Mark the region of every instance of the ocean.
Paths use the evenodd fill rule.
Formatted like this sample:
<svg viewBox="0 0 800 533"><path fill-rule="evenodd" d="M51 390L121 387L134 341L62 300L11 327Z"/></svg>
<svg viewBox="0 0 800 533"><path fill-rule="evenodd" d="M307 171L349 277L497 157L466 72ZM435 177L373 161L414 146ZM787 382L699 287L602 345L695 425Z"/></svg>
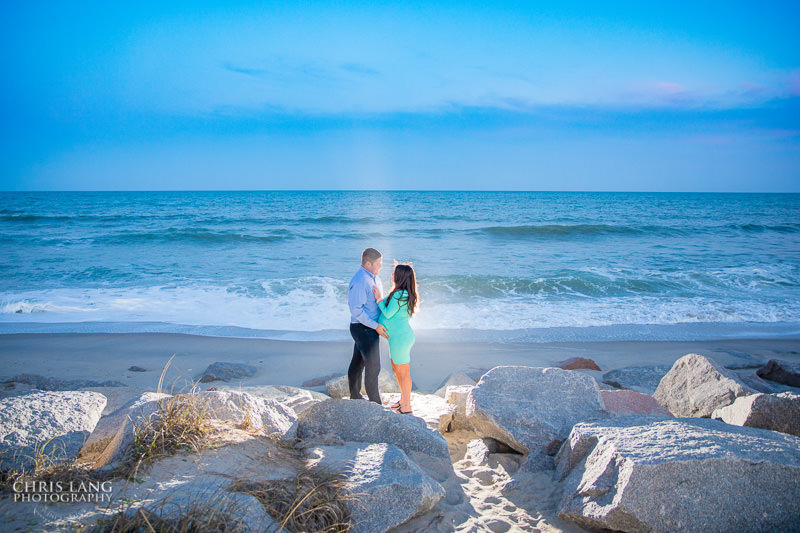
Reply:
<svg viewBox="0 0 800 533"><path fill-rule="evenodd" d="M348 340L347 286L365 247L375 247L384 254L383 285L388 290L393 259L414 262L422 305L412 324L419 333L433 338L503 342L589 340L696 340L716 338L793 336L800 333L800 195L507 192L316 192L136 192L0 193L0 333L45 332L176 332L210 335L308 340Z"/></svg>

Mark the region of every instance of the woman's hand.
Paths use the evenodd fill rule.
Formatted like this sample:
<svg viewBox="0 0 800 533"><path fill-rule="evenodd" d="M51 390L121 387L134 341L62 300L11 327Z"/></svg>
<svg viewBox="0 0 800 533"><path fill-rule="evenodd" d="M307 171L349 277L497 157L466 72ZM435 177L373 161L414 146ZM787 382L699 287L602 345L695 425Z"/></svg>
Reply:
<svg viewBox="0 0 800 533"><path fill-rule="evenodd" d="M373 285L372 288L373 293L376 300L377 301L381 301L383 298L380 289L376 286L378 285Z"/></svg>

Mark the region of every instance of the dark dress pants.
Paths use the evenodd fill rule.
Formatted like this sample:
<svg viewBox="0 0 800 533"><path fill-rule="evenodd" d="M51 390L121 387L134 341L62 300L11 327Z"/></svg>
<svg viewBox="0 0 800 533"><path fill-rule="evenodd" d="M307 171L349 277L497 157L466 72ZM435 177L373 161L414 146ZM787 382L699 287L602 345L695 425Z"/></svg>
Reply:
<svg viewBox="0 0 800 533"><path fill-rule="evenodd" d="M351 399L363 399L361 394L362 382L362 370L364 373L364 387L370 400L382 405L378 385L378 377L380 369L379 335L375 330L359 323L351 323L350 330L354 343L353 356L348 371L348 379Z"/></svg>

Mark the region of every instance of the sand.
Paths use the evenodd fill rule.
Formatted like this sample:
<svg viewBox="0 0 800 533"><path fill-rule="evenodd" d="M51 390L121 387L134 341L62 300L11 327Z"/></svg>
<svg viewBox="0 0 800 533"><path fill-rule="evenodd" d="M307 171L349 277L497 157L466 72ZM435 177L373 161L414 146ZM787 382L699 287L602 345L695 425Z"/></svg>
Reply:
<svg viewBox="0 0 800 533"><path fill-rule="evenodd" d="M0 381L25 373L65 379L118 380L131 388L104 388L109 397L108 411L118 407L129 397L143 390L155 390L161 371L171 356L175 356L166 374L166 387L175 391L188 390L208 364L219 361L251 364L259 370L255 375L242 381L243 386L280 385L300 386L312 379L345 372L352 353L352 344L347 342L306 342L208 337L161 333L153 334L0 334ZM800 361L800 338L766 339L744 339L690 342L643 341L516 344L449 342L426 340L423 334L412 352L412 375L417 393L433 393L451 372L464 372L475 377L497 365L553 366L559 361L572 357L590 357L605 371L623 367L670 364L683 355L693 352L712 357L723 364L748 366L774 358ZM479 436L467 430L444 434L450 445L456 476L446 483L448 496L430 513L404 524L398 531L411 532L436 531L584 531L573 524L558 520L559 487L548 473L514 475L518 464L511 456L479 465L464 457L467 443ZM524 492L506 488L512 477L524 476ZM382 365L389 369L388 350L385 343L382 347ZM146 368L145 372L128 371L132 365ZM586 371L599 379L603 372Z"/></svg>

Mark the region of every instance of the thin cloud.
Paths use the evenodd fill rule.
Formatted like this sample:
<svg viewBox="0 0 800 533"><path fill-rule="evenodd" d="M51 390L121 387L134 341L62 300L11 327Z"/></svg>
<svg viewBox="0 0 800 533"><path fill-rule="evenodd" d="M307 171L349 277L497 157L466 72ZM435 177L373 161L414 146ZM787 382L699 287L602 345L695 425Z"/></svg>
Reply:
<svg viewBox="0 0 800 533"><path fill-rule="evenodd" d="M369 66L358 63L350 62L340 64L339 68L345 71L357 74L361 74L369 76L380 76L381 72Z"/></svg>

